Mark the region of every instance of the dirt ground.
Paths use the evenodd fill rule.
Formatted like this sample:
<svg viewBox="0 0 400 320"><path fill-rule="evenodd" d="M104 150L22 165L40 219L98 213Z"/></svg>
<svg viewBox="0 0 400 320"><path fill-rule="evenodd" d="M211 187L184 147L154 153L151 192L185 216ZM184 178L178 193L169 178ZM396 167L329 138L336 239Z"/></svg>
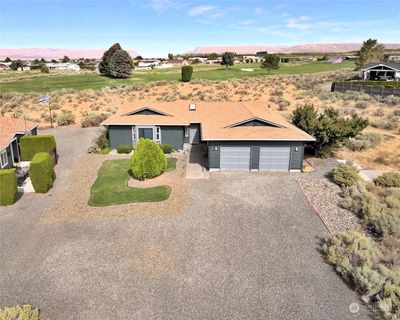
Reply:
<svg viewBox="0 0 400 320"><path fill-rule="evenodd" d="M327 107L333 107L338 109L342 115L347 116L358 114L369 119L371 124L366 131L378 132L385 137L384 142L374 148L363 151L351 151L346 148L342 148L337 155L342 158L355 161L366 168L388 170L398 168L400 161L400 100L378 99L362 94L353 93L343 94L330 92L330 85L333 80L348 78L356 74L347 71L305 75L287 75L264 77L256 77L225 81L195 80L189 83L158 81L145 84L141 83L119 88L106 88L97 91L89 90L84 91L64 90L52 93L51 100L51 107L57 119L65 113L71 113L74 120L73 126L80 126L82 119L89 115L100 114L106 117L116 112L125 105L138 100L155 101L175 101L179 100L196 101L264 101L267 108L277 111L286 117L290 117L291 112L299 105L311 103L321 110ZM40 122L41 127L49 126L49 115L48 104L38 104L39 95L34 93L28 94L3 94L1 98L1 111L3 115L20 118L25 117L31 120Z"/></svg>

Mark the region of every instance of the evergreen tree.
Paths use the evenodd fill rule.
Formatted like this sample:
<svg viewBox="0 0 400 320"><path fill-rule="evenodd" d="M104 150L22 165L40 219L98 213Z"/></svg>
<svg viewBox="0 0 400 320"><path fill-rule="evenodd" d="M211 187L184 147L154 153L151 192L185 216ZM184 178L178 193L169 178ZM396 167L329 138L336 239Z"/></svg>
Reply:
<svg viewBox="0 0 400 320"><path fill-rule="evenodd" d="M111 77L120 78L128 78L130 75L132 70L133 64L133 63L132 59L127 51L120 49L114 52L109 62L108 66L109 70L109 74Z"/></svg>
<svg viewBox="0 0 400 320"><path fill-rule="evenodd" d="M23 71L23 66L24 66L23 62L19 59L18 60L14 60L10 65L10 69L15 70L13 71L17 71L20 67Z"/></svg>
<svg viewBox="0 0 400 320"><path fill-rule="evenodd" d="M114 53L118 50L122 50L122 49L119 43L115 43L114 45L110 47L107 51L104 52L101 62L99 64L99 71L101 74L109 76L110 74L109 64L112 57Z"/></svg>
<svg viewBox="0 0 400 320"><path fill-rule="evenodd" d="M169 53L168 56L168 60L173 60L174 58L173 54L171 53Z"/></svg>
<svg viewBox="0 0 400 320"><path fill-rule="evenodd" d="M12 61L9 57L5 57L7 58L3 61L6 62L12 62Z"/></svg>
<svg viewBox="0 0 400 320"><path fill-rule="evenodd" d="M64 55L64 56L61 61L62 63L66 63L70 62L70 58L69 57Z"/></svg>

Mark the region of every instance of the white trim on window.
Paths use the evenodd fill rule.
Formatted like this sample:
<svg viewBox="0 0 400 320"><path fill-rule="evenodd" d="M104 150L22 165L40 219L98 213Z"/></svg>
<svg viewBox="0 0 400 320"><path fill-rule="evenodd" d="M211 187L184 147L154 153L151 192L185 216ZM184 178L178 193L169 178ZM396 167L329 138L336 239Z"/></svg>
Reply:
<svg viewBox="0 0 400 320"><path fill-rule="evenodd" d="M135 126L132 126L132 140L134 144L136 141L136 130Z"/></svg>
<svg viewBox="0 0 400 320"><path fill-rule="evenodd" d="M7 166L8 164L8 158L7 151L5 148L4 150L0 151L0 162L1 168L3 168Z"/></svg>
<svg viewBox="0 0 400 320"><path fill-rule="evenodd" d="M189 137L189 126L185 126L185 137Z"/></svg>
<svg viewBox="0 0 400 320"><path fill-rule="evenodd" d="M155 138L156 136L156 141L159 142L161 141L161 133L160 126L156 126L156 130L154 131L156 131Z"/></svg>

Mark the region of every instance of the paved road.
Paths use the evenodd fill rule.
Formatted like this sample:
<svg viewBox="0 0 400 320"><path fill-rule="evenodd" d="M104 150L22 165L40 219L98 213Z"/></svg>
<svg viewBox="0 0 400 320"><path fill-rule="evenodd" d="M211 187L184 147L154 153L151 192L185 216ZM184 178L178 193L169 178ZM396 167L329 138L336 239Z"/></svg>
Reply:
<svg viewBox="0 0 400 320"><path fill-rule="evenodd" d="M59 131L60 160L57 185L48 195L26 195L13 207L0 210L0 306L27 303L41 307L43 319L234 319L366 319L365 311L353 316L347 307L358 298L322 259L318 249L319 238L326 235L326 230L303 196L295 180L296 174L212 173L209 180L193 180L189 182L189 196L187 213L168 219L131 219L95 220L45 225L38 222L63 188L76 155L85 151L93 131Z"/></svg>

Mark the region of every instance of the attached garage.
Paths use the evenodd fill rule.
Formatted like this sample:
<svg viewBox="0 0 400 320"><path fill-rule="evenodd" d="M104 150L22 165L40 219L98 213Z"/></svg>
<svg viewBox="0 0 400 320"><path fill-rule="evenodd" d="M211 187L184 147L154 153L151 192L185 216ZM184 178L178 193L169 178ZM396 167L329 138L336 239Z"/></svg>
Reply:
<svg viewBox="0 0 400 320"><path fill-rule="evenodd" d="M290 146L278 146L274 147L270 146L268 147L261 147L260 150L259 171L290 171Z"/></svg>
<svg viewBox="0 0 400 320"><path fill-rule="evenodd" d="M224 146L220 148L220 169L225 170L233 170L250 171L251 147L243 146Z"/></svg>

